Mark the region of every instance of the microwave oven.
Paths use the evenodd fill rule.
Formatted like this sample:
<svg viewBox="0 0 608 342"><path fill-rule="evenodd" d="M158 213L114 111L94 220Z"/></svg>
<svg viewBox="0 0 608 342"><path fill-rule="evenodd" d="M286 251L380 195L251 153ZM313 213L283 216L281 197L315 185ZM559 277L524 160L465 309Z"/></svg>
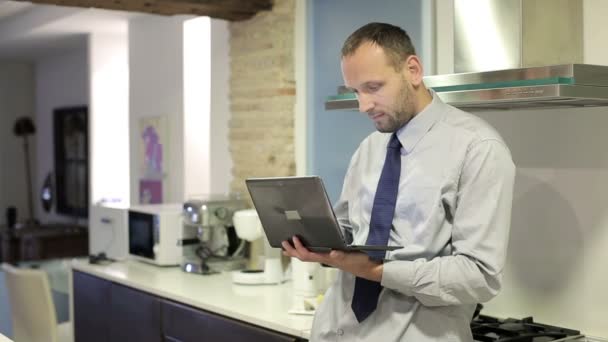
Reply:
<svg viewBox="0 0 608 342"><path fill-rule="evenodd" d="M156 204L154 205L143 205L131 207L128 211L129 253L130 258L150 263L161 266L171 266L180 264L182 257L182 247L177 244L181 237L183 229L182 224L182 204Z"/></svg>

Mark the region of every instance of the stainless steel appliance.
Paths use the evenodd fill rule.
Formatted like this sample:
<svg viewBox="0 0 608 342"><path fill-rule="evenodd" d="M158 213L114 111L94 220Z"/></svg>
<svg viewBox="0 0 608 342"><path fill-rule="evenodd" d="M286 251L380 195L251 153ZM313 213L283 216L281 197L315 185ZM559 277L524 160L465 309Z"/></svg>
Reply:
<svg viewBox="0 0 608 342"><path fill-rule="evenodd" d="M424 78L425 85L433 89L444 102L466 110L608 106L608 66L583 65L583 0L454 0L454 74L428 76ZM325 109L358 109L358 103L354 94L339 88L338 95L329 97Z"/></svg>
<svg viewBox="0 0 608 342"><path fill-rule="evenodd" d="M156 205L143 205L130 207L128 211L128 227L129 237L128 241L129 249L129 256L134 259L162 266L175 266L180 264L182 252L178 242L181 238L182 226L181 204L160 204Z"/></svg>
<svg viewBox="0 0 608 342"><path fill-rule="evenodd" d="M193 273L208 274L245 268L246 263L245 254L246 241L237 237L232 219L234 212L245 208L245 201L227 196L208 196L187 200L183 205L183 226L181 244L183 246L181 267L183 271Z"/></svg>
<svg viewBox="0 0 608 342"><path fill-rule="evenodd" d="M470 325L474 341L479 342L488 342L492 341L499 342L513 342L546 341L560 341L601 342L606 341L605 339L586 336L578 330L536 322L532 317L527 317L519 319L511 318L500 318L479 314L484 305L478 304L472 321Z"/></svg>
<svg viewBox="0 0 608 342"><path fill-rule="evenodd" d="M579 331L571 329L543 324L535 322L532 317L528 317L521 319L512 319L514 318L501 319L489 316L480 315L474 319L471 325L474 341L510 341L514 342L521 341L573 341L582 337Z"/></svg>

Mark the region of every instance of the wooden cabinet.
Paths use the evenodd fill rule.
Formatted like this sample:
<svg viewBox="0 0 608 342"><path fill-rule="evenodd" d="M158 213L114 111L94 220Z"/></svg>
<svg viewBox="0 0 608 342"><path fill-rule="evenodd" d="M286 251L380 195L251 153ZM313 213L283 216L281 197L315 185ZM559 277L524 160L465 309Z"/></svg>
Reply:
<svg viewBox="0 0 608 342"><path fill-rule="evenodd" d="M226 341L271 342L302 341L298 338L243 322L161 298L147 293L78 271L73 271L73 277L75 342L124 342L139 341L154 342L158 341L173 342L203 342L207 341L218 342Z"/></svg>
<svg viewBox="0 0 608 342"><path fill-rule="evenodd" d="M83 226L64 224L47 224L43 225L31 225L14 230L10 230L5 227L0 227L0 262L17 263L23 261L27 261L84 256L88 255L88 229Z"/></svg>

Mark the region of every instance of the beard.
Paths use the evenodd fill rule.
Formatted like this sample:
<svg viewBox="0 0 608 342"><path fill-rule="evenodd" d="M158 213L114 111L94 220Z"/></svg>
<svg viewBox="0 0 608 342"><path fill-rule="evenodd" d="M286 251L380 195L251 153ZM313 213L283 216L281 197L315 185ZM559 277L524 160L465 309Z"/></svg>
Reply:
<svg viewBox="0 0 608 342"><path fill-rule="evenodd" d="M379 132L386 133L390 133L398 131L402 127L413 117L415 113L414 98L412 92L406 79L402 75L401 82L401 86L399 92L399 96L397 99L395 108L391 112L393 113L387 113L385 123L376 123L376 128Z"/></svg>

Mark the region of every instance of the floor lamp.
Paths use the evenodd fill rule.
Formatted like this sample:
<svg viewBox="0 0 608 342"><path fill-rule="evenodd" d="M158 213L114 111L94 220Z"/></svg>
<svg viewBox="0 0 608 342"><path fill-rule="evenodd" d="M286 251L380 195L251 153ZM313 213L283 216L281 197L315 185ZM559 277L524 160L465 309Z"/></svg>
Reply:
<svg viewBox="0 0 608 342"><path fill-rule="evenodd" d="M16 136L23 137L23 143L25 159L25 163L27 182L28 207L29 213L29 218L26 222L30 223L35 222L34 218L33 209L32 188L31 179L31 170L29 154L29 149L28 136L35 134L36 129L34 124L30 117L21 117L16 120L13 131Z"/></svg>

